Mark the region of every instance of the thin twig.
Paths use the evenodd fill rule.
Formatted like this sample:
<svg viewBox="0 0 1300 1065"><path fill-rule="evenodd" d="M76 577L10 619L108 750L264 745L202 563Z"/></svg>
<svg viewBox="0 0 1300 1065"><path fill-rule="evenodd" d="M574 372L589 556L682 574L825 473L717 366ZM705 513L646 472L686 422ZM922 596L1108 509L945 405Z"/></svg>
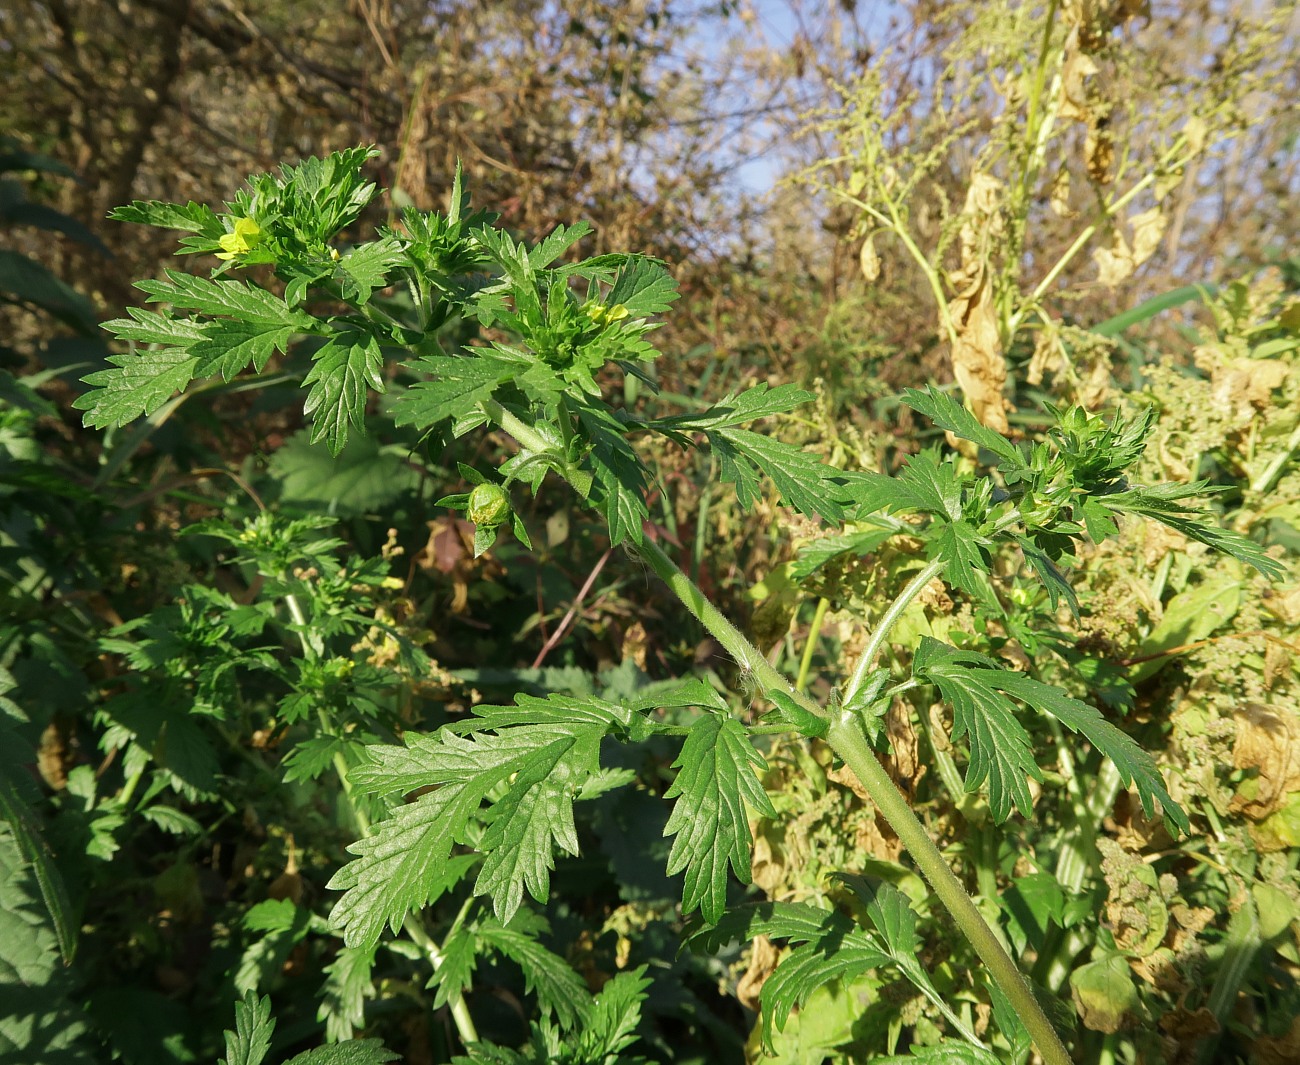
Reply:
<svg viewBox="0 0 1300 1065"><path fill-rule="evenodd" d="M591 571L565 616L543 646L530 667L534 669L539 668L546 657L567 631L581 606L584 599L612 554L612 548L607 548Z"/></svg>

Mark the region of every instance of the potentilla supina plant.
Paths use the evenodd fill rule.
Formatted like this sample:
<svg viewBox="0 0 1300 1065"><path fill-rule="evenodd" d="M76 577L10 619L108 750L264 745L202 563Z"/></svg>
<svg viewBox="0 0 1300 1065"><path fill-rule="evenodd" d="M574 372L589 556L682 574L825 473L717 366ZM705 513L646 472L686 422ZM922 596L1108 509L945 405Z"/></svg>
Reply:
<svg viewBox="0 0 1300 1065"><path fill-rule="evenodd" d="M579 852L573 806L628 782L601 760L610 742L638 742L654 734L681 739L670 800L668 874L683 874L682 914L698 914L691 940L706 947L765 933L795 947L761 991L766 1038L826 981L881 967L902 976L941 1011L951 1044L987 1054L988 1042L947 1006L916 959L915 914L891 885L849 878L866 920L792 902L730 908L729 881L751 882L749 812L773 814L759 777L767 764L755 740L775 731L824 740L870 795L985 967L968 973L968 994L1011 1004L997 1011L1008 1046L1029 1035L1045 1063L1067 1065L1070 1055L1024 977L875 755L884 711L899 692L926 684L952 710L952 739L968 744L964 791L984 793L994 822L1034 813L1029 781L1044 782L1022 706L1081 736L1109 758L1148 816L1162 815L1171 834L1189 829L1150 755L1095 708L992 657L926 637L908 663L885 664L893 625L935 578L991 617L1002 609L992 565L997 550L1015 549L1056 606L1079 607L1066 571L1076 541L1112 537L1127 515L1148 516L1276 577L1281 566L1255 542L1220 526L1198 505L1207 484L1136 485L1126 480L1151 428L1152 414L1106 420L1072 407L1042 440L1022 445L985 426L945 391L908 389L901 400L939 428L971 442L987 460L982 472L935 448L913 455L895 476L842 470L751 425L788 414L813 397L793 385L756 384L702 410L651 418L609 405L601 385L610 368L645 379L659 353L649 339L678 294L665 264L640 255L572 256L588 226L561 226L535 246L520 242L471 205L457 175L447 213L404 210L399 223L340 253L332 245L379 192L361 176L372 151L362 147L254 178L224 216L202 206L138 202L113 213L117 219L182 230L186 251L217 254L225 269L271 264L276 286L176 272L138 285L163 311L136 309L105 327L132 348L86 379L92 390L78 401L90 426L114 427L151 413L197 379L264 373L273 357L304 341L313 344L304 410L317 440L336 454L366 426L370 398L386 393L396 425L457 438L490 430L513 438L516 452L491 473L461 466L469 491L442 499L476 524L475 553L488 551L506 525L528 547L527 531L509 495L557 479L604 519L610 543L639 556L754 681L775 709L753 725L743 722L711 686L694 677L657 689L652 704L521 693L510 706L475 706L470 718L368 747L361 764L336 766L350 801L378 804L384 816L358 818L352 859L330 882L339 895L329 920L349 949L371 949L388 928L409 935L426 952L440 1003L451 1003L465 1044L478 1041L462 999L473 969L449 969L417 917L432 900L463 881L471 890L451 935L465 935L467 912L484 899L474 934L489 940L547 898L556 857ZM874 614L865 648L821 706L779 673L646 531L652 472L634 442L655 434L685 448L708 447L742 509L774 491L785 505L834 525L848 521L916 539L924 548L906 585ZM590 1004L565 1019L594 1062L630 1044L632 1030ZM445 351L438 331L453 318L475 321L487 332L481 344ZM657 709L698 707L690 726L668 724ZM627 1002L640 1002L647 985L636 978Z"/></svg>

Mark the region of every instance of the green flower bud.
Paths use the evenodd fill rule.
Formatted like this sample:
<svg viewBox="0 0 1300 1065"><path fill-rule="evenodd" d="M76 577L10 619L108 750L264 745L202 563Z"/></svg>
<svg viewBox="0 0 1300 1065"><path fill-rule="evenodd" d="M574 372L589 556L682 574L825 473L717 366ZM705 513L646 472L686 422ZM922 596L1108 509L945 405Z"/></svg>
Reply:
<svg viewBox="0 0 1300 1065"><path fill-rule="evenodd" d="M508 495L503 488L495 484L486 483L477 485L469 495L467 512L469 520L479 527L490 528L498 526L505 522L511 513L511 507Z"/></svg>

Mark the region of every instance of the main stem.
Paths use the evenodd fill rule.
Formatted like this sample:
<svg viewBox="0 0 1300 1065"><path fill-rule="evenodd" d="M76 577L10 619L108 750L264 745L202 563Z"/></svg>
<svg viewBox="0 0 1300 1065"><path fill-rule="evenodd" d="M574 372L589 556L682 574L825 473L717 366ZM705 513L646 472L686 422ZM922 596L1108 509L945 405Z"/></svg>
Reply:
<svg viewBox="0 0 1300 1065"><path fill-rule="evenodd" d="M751 672L764 690L782 692L810 713L830 721L827 742L848 767L852 769L988 969L1026 1027L1046 1065L1073 1065L1067 1052L1026 981L947 864L946 859L877 760L856 716L843 712L832 715L798 690L768 661L655 542L646 538L635 550L742 667ZM485 413L528 450L543 454L549 449L546 440L524 421L492 399L481 404ZM891 605L871 641L878 646L897 616L935 574L923 570L902 594L903 606Z"/></svg>
<svg viewBox="0 0 1300 1065"><path fill-rule="evenodd" d="M1070 1057L1027 982L952 871L944 857L872 751L857 715L843 712L831 716L826 742L856 775L1013 1006L1034 1041L1046 1065L1071 1065ZM827 711L793 688L786 677L771 666L656 544L647 539L638 550L644 559L742 666L751 669L764 688L781 690L809 711L825 718ZM918 592L934 575L923 571L909 587ZM887 632L883 618L877 634Z"/></svg>

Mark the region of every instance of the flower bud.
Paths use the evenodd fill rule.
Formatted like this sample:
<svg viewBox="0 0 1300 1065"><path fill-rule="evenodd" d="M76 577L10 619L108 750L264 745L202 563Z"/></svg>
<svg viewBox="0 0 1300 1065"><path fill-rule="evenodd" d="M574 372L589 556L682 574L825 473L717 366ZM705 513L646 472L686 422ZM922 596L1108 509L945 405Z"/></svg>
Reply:
<svg viewBox="0 0 1300 1065"><path fill-rule="evenodd" d="M498 526L506 521L511 512L509 497L503 488L495 484L486 483L477 485L470 494L468 502L467 513L469 520L479 527L490 528Z"/></svg>

